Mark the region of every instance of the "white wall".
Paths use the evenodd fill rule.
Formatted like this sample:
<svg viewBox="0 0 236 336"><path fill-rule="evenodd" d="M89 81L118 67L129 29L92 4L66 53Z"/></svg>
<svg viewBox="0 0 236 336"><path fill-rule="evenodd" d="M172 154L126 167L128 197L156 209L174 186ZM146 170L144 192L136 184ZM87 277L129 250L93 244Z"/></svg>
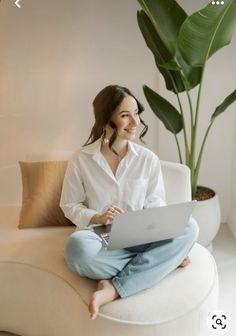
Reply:
<svg viewBox="0 0 236 336"><path fill-rule="evenodd" d="M228 223L231 230L234 235L235 239L236 237L236 172L236 133L235 131L234 137L233 156L233 160L231 176L231 201L229 214L228 219Z"/></svg>
<svg viewBox="0 0 236 336"><path fill-rule="evenodd" d="M0 39L1 43L0 62L0 170L1 177L0 203L19 203L19 195L14 195L14 181L7 175L8 167L27 157L44 151L74 150L86 140L93 122L92 107L91 103L96 93L106 85L116 83L127 86L139 97L146 107L145 118L149 125L148 146L159 154L162 159L177 160L176 149L173 139L152 114L143 95L141 86L145 83L155 89L160 88L161 93L169 98L171 94L167 92L155 68L153 57L146 47L136 22L136 11L139 7L137 1L115 0L66 0L23 0L21 10L15 6L13 1L1 1L0 6ZM229 211L233 150L232 141L235 130L235 106L218 118L209 137L200 176L200 182L216 189L221 199L223 216L224 221ZM213 56L208 65L202 103L202 118L200 129L205 125L214 109L236 85L234 60L236 48L235 37L233 43ZM180 0L179 3L185 7L189 13L204 6L208 1Z"/></svg>
<svg viewBox="0 0 236 336"><path fill-rule="evenodd" d="M23 0L21 10L15 6L13 1L3 1L0 5L0 39L1 43L0 62L0 153L0 172L2 185L0 189L0 203L17 203L19 196L8 192L9 188L14 191L14 181L7 174L9 166L15 165L17 161L34 156L38 152L65 150L74 150L87 140L93 122L92 101L95 95L106 85L115 83L127 86L138 96L147 108L144 118L150 126L149 134L146 138L149 146L154 151L157 147L155 135L157 123L144 98L141 87L143 83L154 84L154 66L151 55L147 49L138 28L136 21L137 2L122 0L117 1L105 0L94 1L90 0Z"/></svg>

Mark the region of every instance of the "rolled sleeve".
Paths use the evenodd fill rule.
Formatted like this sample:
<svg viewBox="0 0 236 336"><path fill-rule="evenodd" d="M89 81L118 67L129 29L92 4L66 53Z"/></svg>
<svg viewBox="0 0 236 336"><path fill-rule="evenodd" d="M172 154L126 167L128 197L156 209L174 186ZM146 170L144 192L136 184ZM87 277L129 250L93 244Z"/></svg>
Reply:
<svg viewBox="0 0 236 336"><path fill-rule="evenodd" d="M91 218L99 212L95 210L87 208L85 204L86 199L86 195L81 178L80 173L79 167L73 163L73 160L71 160L68 165L65 175L62 190L60 202L60 206L65 216L72 221L75 225L80 227L81 229L86 227L90 222Z"/></svg>
<svg viewBox="0 0 236 336"><path fill-rule="evenodd" d="M69 219L77 226L79 226L80 229L82 229L86 227L90 224L90 221L93 216L98 213L96 210L86 208L85 206L78 204L62 204L61 202L60 206L65 216Z"/></svg>
<svg viewBox="0 0 236 336"><path fill-rule="evenodd" d="M144 204L144 208L150 208L155 207L162 206L166 205L166 200L164 184L161 167L160 162L157 156L154 156L152 162L150 171L149 182L145 200Z"/></svg>

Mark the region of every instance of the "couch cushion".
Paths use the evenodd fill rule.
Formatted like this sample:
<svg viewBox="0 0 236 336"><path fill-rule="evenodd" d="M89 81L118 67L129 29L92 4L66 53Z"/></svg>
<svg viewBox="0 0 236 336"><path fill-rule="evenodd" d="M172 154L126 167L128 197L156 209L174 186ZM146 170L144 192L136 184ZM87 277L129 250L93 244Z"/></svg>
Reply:
<svg viewBox="0 0 236 336"><path fill-rule="evenodd" d="M21 170L23 191L22 196L22 205L19 223L19 228L45 227L46 226L65 226L72 225L71 221L65 217L59 205L63 180L68 161L41 161L37 162L21 161L19 162Z"/></svg>
<svg viewBox="0 0 236 336"><path fill-rule="evenodd" d="M190 254L191 264L185 268L179 268L174 271L154 287L127 298L116 300L102 307L99 315L105 318L116 321L121 321L133 324L156 324L175 319L199 307L209 294L214 286L217 279L217 274L214 260L210 253L204 248L196 243ZM18 230L16 226L18 211L7 208L0 213L0 243L1 247L0 256L0 264L3 263L22 265L22 273L23 275L25 265L29 265L32 273L39 270L43 270L55 276L55 284L59 281L73 288L83 302L88 304L91 293L96 289L96 281L80 277L70 271L65 264L63 256L63 252L65 241L74 230L70 227L45 228L30 230ZM35 283L35 289L37 292L37 283Z"/></svg>

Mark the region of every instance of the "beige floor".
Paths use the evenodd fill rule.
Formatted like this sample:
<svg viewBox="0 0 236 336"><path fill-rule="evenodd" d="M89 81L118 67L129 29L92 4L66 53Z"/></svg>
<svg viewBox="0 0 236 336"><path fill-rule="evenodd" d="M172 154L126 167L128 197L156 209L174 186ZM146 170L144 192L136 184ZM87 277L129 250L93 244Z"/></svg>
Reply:
<svg viewBox="0 0 236 336"><path fill-rule="evenodd" d="M236 241L233 237L229 230L227 225L225 223L221 228L214 241L214 249L213 254L217 263L217 265L219 276L219 286L220 292L219 309L224 311L230 315L232 323L231 330L227 334L227 336L236 336L236 272Z"/></svg>
<svg viewBox="0 0 236 336"><path fill-rule="evenodd" d="M217 264L219 276L220 296L219 309L225 311L231 316L232 324L231 330L227 334L227 336L235 336L236 334L236 275L236 240L232 236L226 224L222 224L220 229L213 243L213 254L215 258ZM0 336L15 336L4 332L0 332Z"/></svg>

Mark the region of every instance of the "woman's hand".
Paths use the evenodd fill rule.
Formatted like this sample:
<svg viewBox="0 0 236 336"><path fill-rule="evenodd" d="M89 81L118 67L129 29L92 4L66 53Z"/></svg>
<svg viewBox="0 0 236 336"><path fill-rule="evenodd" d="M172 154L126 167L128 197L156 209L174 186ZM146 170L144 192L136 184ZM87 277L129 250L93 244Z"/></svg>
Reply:
<svg viewBox="0 0 236 336"><path fill-rule="evenodd" d="M115 216L115 215L119 214L124 213L124 210L117 206L113 205L112 205L108 207L104 213L98 214L95 215L91 218L90 223L94 223L101 224L105 225L110 223L110 221L112 221Z"/></svg>

